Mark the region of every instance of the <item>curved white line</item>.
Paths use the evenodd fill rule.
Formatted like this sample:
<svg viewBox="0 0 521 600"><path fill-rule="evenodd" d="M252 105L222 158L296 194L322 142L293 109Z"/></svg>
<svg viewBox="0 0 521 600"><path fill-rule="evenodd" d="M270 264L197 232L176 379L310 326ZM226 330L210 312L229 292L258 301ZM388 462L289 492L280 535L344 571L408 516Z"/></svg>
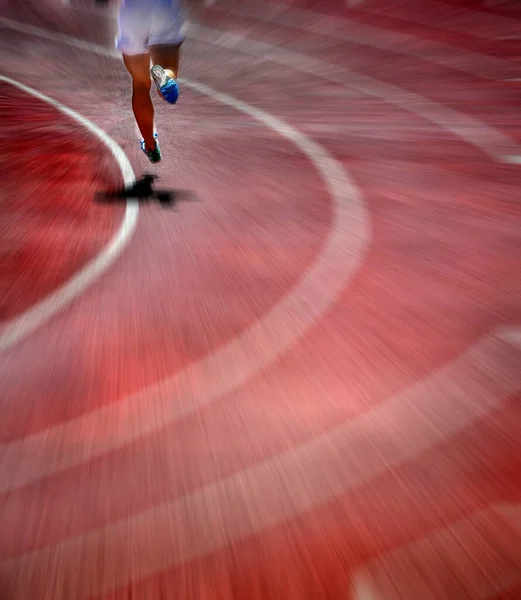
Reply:
<svg viewBox="0 0 521 600"><path fill-rule="evenodd" d="M294 344L334 302L359 267L369 239L369 219L357 189L341 165L321 146L285 122L266 112L200 83L184 80L187 86L243 113L267 126L295 145L313 164L322 178L333 202L333 217L329 235L318 258L292 290L262 318L243 333L197 363L170 377L116 403L105 406L80 417L10 444L0 446L2 457L0 468L0 493L89 460L112 449L125 445L138 437L167 426L182 416L194 411L238 387ZM0 22L12 28L85 49L85 44L70 37L0 18ZM87 48L103 56L120 57L118 53L90 43ZM96 436L85 443L86 432L96 430ZM63 451L63 440L75 446Z"/></svg>
<svg viewBox="0 0 521 600"><path fill-rule="evenodd" d="M277 25L308 32L350 43L386 50L392 53L432 63L449 69L471 74L481 78L492 80L501 80L518 71L517 65L511 61L490 56L414 35L368 24L338 16L332 16L311 11L283 5L267 3L258 10L239 6L232 9L221 6L213 6L213 10ZM74 10L82 10L75 7Z"/></svg>
<svg viewBox="0 0 521 600"><path fill-rule="evenodd" d="M296 52L287 50L281 46L251 38L246 36L208 28L191 23L191 35L204 43L218 45L250 55L262 60L284 65L321 79L339 84L368 96L382 99L387 103L427 120L485 153L494 160L502 162L512 162L512 158L521 155L521 147L514 139L488 124L419 94L385 82L347 68Z"/></svg>
<svg viewBox="0 0 521 600"><path fill-rule="evenodd" d="M423 538L404 545L367 563L355 572L352 583L352 600L411 600L460 597L469 600L485 600L506 592L510 589L521 584L521 505L498 504L477 512L450 525L436 530ZM457 585L458 594L451 595Z"/></svg>
<svg viewBox="0 0 521 600"><path fill-rule="evenodd" d="M63 285L29 309L0 327L0 351L6 350L41 326L80 295L87 287L110 267L129 242L135 229L138 216L138 205L136 201L128 200L124 217L117 231L108 245L104 247L100 253ZM47 103L83 126L90 132L99 138L107 147L114 157L121 171L126 186L131 185L135 181L134 173L128 159L120 146L99 127L72 109L30 87L4 76L0 76L0 80L5 82Z"/></svg>
<svg viewBox="0 0 521 600"><path fill-rule="evenodd" d="M284 522L356 489L376 477L393 471L406 462L414 459L500 407L505 400L521 390L520 349L512 348L497 331L482 339L461 356L417 384L336 428L255 465L199 488L187 494L117 521L34 551L0 561L0 569L12 577L20 598L32 598L48 571L60 567L59 588L79 590L86 595L107 593L131 582L215 552L251 535ZM105 548L118 559L111 562L110 577L99 568L98 557ZM143 402L140 414L144 415L156 405L149 400L148 405ZM50 589L47 595L61 598ZM95 433L104 425L100 419ZM88 591L83 585L89 581Z"/></svg>

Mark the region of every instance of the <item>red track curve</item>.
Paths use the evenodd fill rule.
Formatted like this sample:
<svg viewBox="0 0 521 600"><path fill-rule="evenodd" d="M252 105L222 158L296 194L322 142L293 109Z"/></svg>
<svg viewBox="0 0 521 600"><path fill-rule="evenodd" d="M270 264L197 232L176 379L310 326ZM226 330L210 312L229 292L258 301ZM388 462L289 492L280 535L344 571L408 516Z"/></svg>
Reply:
<svg viewBox="0 0 521 600"><path fill-rule="evenodd" d="M236 390L160 429L161 405L188 401L175 393L143 400L144 419L157 411L158 429L99 457L90 457L104 426L85 428L80 439L62 438L63 454L81 453L84 463L24 485L8 487L0 502L0 582L7 598L148 598L357 599L352 587L354 574L365 564L373 600L519 598L521 534L513 525L519 515L500 507L521 502L520 392L521 350L501 338L487 338L498 326L521 324L519 264L519 166L499 163L417 115L333 83L195 39L187 42L182 74L276 115L324 146L349 171L364 194L371 219L372 244L363 265L332 308L287 353ZM134 239L114 267L50 322L3 355L0 361L2 452L32 435L114 403L197 362L256 321L280 300L321 252L331 223L331 201L320 178L294 146L245 117L187 89L173 114L157 106L166 162L160 167L161 187L193 189L201 202L180 204L175 211L144 204ZM423 95L484 122L519 142L518 88L376 49L247 19L218 10L200 13L201 24L263 39L285 39L285 47L340 66L370 70L371 76ZM92 120L123 147L138 174L149 170L137 146L129 106L128 77L114 60L1 27L2 72L53 97ZM113 22L101 16L65 8L58 1L6 8L1 16L111 46ZM118 179L116 168L106 157L79 188L78 200L63 207L60 194L45 193L46 211L83 210L78 244L121 220L121 208L87 205L95 187ZM10 314L19 313L58 282L43 277L27 291L27 270L12 271ZM322 465L310 441L350 422L352 441L336 438L339 457ZM410 398L410 417L375 422L381 408L398 397ZM48 263L59 249L35 220L23 235L43 237L48 249L37 258ZM9 200L26 212L33 198L24 179ZM483 409L472 423L450 412L452 395L470 414L477 405ZM337 481L359 481L349 489L321 479L338 463ZM288 498L301 508L273 521ZM391 552L418 541L413 558ZM82 135L81 146L91 166L95 150ZM437 369L446 369L430 391L425 384ZM499 44L497 55L515 62L519 58ZM20 97L32 115L41 115L43 108ZM411 575L421 562L427 587ZM422 38L426 27L409 24L407 30ZM378 27L397 28L397 20L381 18ZM422 447L430 425L436 443ZM370 21L369 13L355 11L349 17ZM197 380L186 393L205 394ZM446 527L458 546L443 543ZM434 538L435 555L421 540ZM27 63L17 49L39 58ZM484 349L465 356L484 338ZM469 554L477 556L470 579ZM322 503L305 504L323 492ZM469 43L468 50L494 53ZM474 585L485 572L489 583ZM283 463L302 475L282 471ZM348 446L360 454L340 454ZM403 595L391 595L391 582ZM253 533L248 523L264 524ZM37 464L37 453L23 459ZM437 438L439 429L455 433ZM64 274L78 268L70 261ZM34 149L46 156L41 141ZM408 460L393 461L401 451Z"/></svg>

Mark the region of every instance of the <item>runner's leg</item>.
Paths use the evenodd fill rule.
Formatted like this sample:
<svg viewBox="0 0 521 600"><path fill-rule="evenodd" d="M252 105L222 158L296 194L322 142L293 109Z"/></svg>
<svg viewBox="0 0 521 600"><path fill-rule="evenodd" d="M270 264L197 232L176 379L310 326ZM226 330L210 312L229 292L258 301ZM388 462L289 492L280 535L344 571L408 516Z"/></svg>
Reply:
<svg viewBox="0 0 521 600"><path fill-rule="evenodd" d="M153 150L156 146L156 141L154 137L154 109L150 94L151 81L149 69L150 65L150 58L149 54L143 54L130 56L123 54L123 61L132 78L132 107L137 124L145 143L146 150Z"/></svg>

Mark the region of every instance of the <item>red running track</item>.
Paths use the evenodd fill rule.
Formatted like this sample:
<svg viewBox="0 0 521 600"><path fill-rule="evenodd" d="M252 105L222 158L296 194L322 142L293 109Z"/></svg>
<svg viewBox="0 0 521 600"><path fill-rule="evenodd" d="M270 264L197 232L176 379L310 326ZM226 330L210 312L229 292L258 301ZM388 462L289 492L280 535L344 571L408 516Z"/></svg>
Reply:
<svg viewBox="0 0 521 600"><path fill-rule="evenodd" d="M9 600L99 598L451 600L521 598L521 412L521 351L519 162L521 143L518 84L513 81L520 57L510 41L490 41L471 33L457 39L449 20L439 37L398 12L374 18L374 2L326 25L310 12L259 12L258 8L223 4L197 10L195 27L183 53L183 99L173 110L154 101L165 160L157 169L161 188L191 190L198 200L168 207L142 202L135 227L111 264L33 330L5 343L1 358L0 596ZM94 193L122 185L122 170L108 148L85 125L3 79L1 83L2 134L13 143L2 144L3 204L2 341L12 325L35 317L28 310L58 290L104 252L125 221L125 204L96 204ZM124 150L137 177L153 170L140 153L129 105L128 77L111 49L115 24L110 11L82 2L2 3L2 75L34 89L90 120ZM410 37L393 51L389 45L396 33Z"/></svg>

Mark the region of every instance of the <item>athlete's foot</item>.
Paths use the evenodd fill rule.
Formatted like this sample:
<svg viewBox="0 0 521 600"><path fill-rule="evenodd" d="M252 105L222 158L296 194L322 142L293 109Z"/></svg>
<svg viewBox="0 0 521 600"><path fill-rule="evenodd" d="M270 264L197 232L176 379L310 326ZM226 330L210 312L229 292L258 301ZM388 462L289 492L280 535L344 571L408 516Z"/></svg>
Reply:
<svg viewBox="0 0 521 600"><path fill-rule="evenodd" d="M153 65L150 71L153 80L161 97L167 102L173 104L177 102L179 95L179 88L177 82L173 78L168 75L163 67L159 65Z"/></svg>
<svg viewBox="0 0 521 600"><path fill-rule="evenodd" d="M161 161L162 157L159 145L157 138L157 134L155 132L154 139L155 147L151 148L146 145L144 140L141 140L141 148L143 152L144 152L151 163L156 163Z"/></svg>

